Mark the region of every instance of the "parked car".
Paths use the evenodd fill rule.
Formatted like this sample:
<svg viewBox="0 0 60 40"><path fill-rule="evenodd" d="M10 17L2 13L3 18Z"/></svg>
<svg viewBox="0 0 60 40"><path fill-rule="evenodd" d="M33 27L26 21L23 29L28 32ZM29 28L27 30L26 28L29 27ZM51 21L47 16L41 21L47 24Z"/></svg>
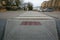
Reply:
<svg viewBox="0 0 60 40"><path fill-rule="evenodd" d="M44 11L42 12L51 12L55 10L52 8L46 8L42 10Z"/></svg>
<svg viewBox="0 0 60 40"><path fill-rule="evenodd" d="M13 6L6 6L6 9L9 10L17 10L19 8L15 5L11 5Z"/></svg>

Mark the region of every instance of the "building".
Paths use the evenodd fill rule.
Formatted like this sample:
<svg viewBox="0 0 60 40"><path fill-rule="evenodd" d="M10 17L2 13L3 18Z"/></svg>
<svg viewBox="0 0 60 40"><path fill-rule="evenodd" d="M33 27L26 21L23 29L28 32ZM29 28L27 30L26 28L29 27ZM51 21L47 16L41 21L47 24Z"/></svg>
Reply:
<svg viewBox="0 0 60 40"><path fill-rule="evenodd" d="M45 1L40 5L44 8L50 7L48 8L52 7L52 2L50 1Z"/></svg>
<svg viewBox="0 0 60 40"><path fill-rule="evenodd" d="M52 0L54 1L50 0L52 1L52 7L56 9L54 10L60 10L60 0Z"/></svg>
<svg viewBox="0 0 60 40"><path fill-rule="evenodd" d="M50 0L48 1L44 1L41 5L42 8L48 8L46 7L50 8L54 8L56 10L60 10L60 0Z"/></svg>
<svg viewBox="0 0 60 40"><path fill-rule="evenodd" d="M41 5L42 8L46 8L47 6L47 1L44 1Z"/></svg>

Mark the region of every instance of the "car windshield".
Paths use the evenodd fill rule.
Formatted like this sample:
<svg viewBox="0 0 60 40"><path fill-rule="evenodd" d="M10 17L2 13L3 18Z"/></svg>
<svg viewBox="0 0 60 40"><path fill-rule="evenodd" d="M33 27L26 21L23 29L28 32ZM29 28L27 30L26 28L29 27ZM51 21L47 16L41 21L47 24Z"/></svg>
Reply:
<svg viewBox="0 0 60 40"><path fill-rule="evenodd" d="M60 40L60 0L0 0L0 40Z"/></svg>

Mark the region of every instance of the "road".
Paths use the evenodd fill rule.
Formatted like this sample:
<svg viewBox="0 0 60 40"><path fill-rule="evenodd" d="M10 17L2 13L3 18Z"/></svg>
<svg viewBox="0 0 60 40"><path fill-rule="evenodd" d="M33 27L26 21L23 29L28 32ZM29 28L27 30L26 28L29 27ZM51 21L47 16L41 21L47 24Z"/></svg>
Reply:
<svg viewBox="0 0 60 40"><path fill-rule="evenodd" d="M29 11L7 11L7 12L0 12L0 18L14 18L14 17L18 17L20 15L24 13L31 13L31 14L29 14L30 16L31 14L36 15L36 13L38 14L38 13L40 13L40 16L41 14L47 15L47 16L55 17L55 18L59 18L60 19L60 12L35 12L35 11L32 12L32 11L29 12ZM35 13L35 14L34 13ZM28 14L27 14L28 15Z"/></svg>
<svg viewBox="0 0 60 40"><path fill-rule="evenodd" d="M13 22L13 21L8 22L8 25L6 26L5 37L4 40L17 40L17 39L20 40L20 36L24 36L24 37L21 37L21 38L24 38L24 39L21 39L21 40L24 40L25 39L25 40L28 40L28 39L25 39L26 38L28 37L29 38L30 37L30 40L32 40L33 39L33 40L37 40L37 37L38 37L38 40L40 39L39 37L39 35L43 35L43 36L40 36L40 37L43 37L44 39L41 39L41 40L57 40L57 34L56 34L56 25L55 22L57 22L57 27L59 32L60 32L59 29L60 27L59 27L59 23L58 22L60 22L60 21L57 20L57 21L54 21L55 19L54 19L55 17L52 17L53 16L47 15L47 14L44 14L44 12L35 12L35 11L8 11L4 13L0 13L0 19L2 18L2 19L10 19L10 18L16 19L16 18L19 19L20 17L24 17L25 18L25 17L32 18L33 17L33 18L39 18L39 17L44 20L40 20L41 23L45 25L44 25L40 27L40 26L35 27L35 26L32 27L31 25L31 28L26 26L26 28L22 26L22 27L19 27L20 26L19 23L23 20L20 21L20 20L17 21L16 20ZM21 29L22 30L21 33L23 33L23 34L20 34L20 31L19 32L20 28L23 28ZM41 30L41 34L39 34L39 30ZM33 36L32 37L34 37L34 38L31 39L31 36L33 34ZM51 35L49 35L50 34L49 32L52 32L52 34ZM6 36L6 34L9 34ZM36 37L34 37L34 34ZM48 18L49 20L47 20ZM52 21L51 19L53 19ZM38 22L39 20L37 20ZM46 25L47 27L45 27ZM28 36L28 34L30 35ZM36 36L37 34L38 36ZM49 39L51 37L51 39ZM34 39L34 38L36 38L36 39ZM30 29L33 28L33 29ZM48 27L48 26L50 26ZM26 28L28 28L26 29ZM12 31L12 30L14 30ZM24 31L25 30L25 32ZM29 31L31 31L29 32ZM26 33L24 34L24 33ZM30 33L32 33L30 34ZM36 35L35 34L36 33ZM46 33L44 34L44 33ZM52 34L54 34L52 35ZM19 35L17 36L17 35ZM43 36L45 36L43 37ZM44 37L46 37L44 38ZM27 20L28 21L28 20ZM33 21L33 20L32 20ZM16 26L17 26L17 27ZM36 30L35 29L36 29ZM32 30L32 31L31 30ZM35 30L35 31L34 30ZM27 33L27 34L26 34ZM48 34L49 33L49 34ZM48 35L47 35L48 34ZM25 36L24 35L25 35ZM27 35L27 36L26 36ZM26 36L26 37L25 37ZM49 37L48 37L49 36ZM24 37L25 37L25 38ZM45 39L46 38L46 39Z"/></svg>
<svg viewBox="0 0 60 40"><path fill-rule="evenodd" d="M31 16L34 12L37 17L36 13L37 15L39 12L27 11L6 11L8 12L4 12L0 13L0 18L5 18L5 19L17 17L20 15L24 16L23 15L25 12L27 16ZM41 12L39 15L43 15ZM28 14L29 13L31 14Z"/></svg>
<svg viewBox="0 0 60 40"><path fill-rule="evenodd" d="M52 17L60 19L60 12L45 12L42 14L45 14Z"/></svg>
<svg viewBox="0 0 60 40"><path fill-rule="evenodd" d="M7 19L19 16L19 15L24 13L26 11L9 11L5 12L0 12L0 19L3 18L3 19Z"/></svg>

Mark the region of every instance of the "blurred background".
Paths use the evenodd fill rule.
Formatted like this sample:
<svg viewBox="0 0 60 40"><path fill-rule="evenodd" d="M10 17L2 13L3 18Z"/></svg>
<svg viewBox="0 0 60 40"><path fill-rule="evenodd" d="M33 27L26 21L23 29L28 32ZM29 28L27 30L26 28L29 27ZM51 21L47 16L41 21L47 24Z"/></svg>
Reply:
<svg viewBox="0 0 60 40"><path fill-rule="evenodd" d="M0 0L0 11L13 10L11 11L16 10L27 10L40 11L44 12L44 11L48 12L47 11L49 12L54 11L60 11L60 0Z"/></svg>

